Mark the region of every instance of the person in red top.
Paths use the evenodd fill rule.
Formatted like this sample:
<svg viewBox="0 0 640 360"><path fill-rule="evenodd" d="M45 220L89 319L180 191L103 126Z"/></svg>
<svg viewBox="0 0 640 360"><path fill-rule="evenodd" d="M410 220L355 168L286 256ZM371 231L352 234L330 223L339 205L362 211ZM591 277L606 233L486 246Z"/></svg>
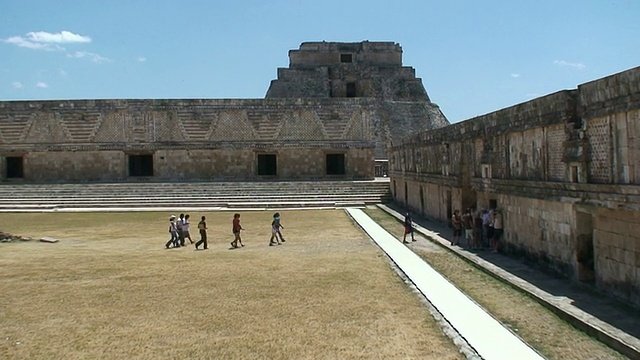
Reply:
<svg viewBox="0 0 640 360"><path fill-rule="evenodd" d="M236 213L234 216L232 224L233 228L232 228L234 236L234 241L231 242L232 249L233 248L238 248L238 244L242 247L244 247L244 244L242 242L240 235L240 231L244 229L240 226L240 214Z"/></svg>

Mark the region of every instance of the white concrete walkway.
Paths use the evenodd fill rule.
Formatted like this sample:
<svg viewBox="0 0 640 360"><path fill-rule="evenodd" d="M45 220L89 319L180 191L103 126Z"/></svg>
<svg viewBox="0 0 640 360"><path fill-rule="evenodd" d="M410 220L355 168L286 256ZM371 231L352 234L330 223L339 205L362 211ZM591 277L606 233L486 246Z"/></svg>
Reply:
<svg viewBox="0 0 640 360"><path fill-rule="evenodd" d="M543 359L543 357L503 326L495 319L414 253L370 218L361 209L347 208L347 212L364 230L406 275L426 298L477 352L485 360L510 360Z"/></svg>

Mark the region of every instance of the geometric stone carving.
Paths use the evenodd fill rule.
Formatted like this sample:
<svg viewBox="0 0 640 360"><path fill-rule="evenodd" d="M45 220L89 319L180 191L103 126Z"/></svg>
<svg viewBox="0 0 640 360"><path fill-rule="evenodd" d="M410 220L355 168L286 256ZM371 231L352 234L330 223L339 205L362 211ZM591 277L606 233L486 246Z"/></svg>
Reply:
<svg viewBox="0 0 640 360"><path fill-rule="evenodd" d="M278 137L279 140L305 140L309 141L316 140L325 140L326 138L322 124L312 111L305 109L288 112L284 117L284 123Z"/></svg>
<svg viewBox="0 0 640 360"><path fill-rule="evenodd" d="M24 113L22 114L16 114L4 115L0 114L0 142L9 143L18 143L24 140L32 123L32 113Z"/></svg>
<svg viewBox="0 0 640 360"><path fill-rule="evenodd" d="M257 138L261 140L271 140L276 139L280 132L283 124L282 113L273 111L263 110L247 110L247 118L252 125L257 135Z"/></svg>
<svg viewBox="0 0 640 360"><path fill-rule="evenodd" d="M219 113L216 124L210 139L216 141L249 141L256 140L256 135L253 127L249 121L244 110L227 110Z"/></svg>
<svg viewBox="0 0 640 360"><path fill-rule="evenodd" d="M56 113L56 117L63 129L69 141L76 142L89 142L93 140L103 119L100 111L62 111Z"/></svg>

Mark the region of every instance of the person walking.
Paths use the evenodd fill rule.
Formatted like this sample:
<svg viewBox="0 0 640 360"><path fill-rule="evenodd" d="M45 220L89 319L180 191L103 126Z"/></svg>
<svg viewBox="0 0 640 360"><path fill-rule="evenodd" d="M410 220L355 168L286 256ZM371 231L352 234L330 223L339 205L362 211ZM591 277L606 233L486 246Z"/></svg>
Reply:
<svg viewBox="0 0 640 360"><path fill-rule="evenodd" d="M175 219L176 219L175 215L171 215L169 220L170 222L169 226L170 240L165 244L165 248L169 249L172 244L174 248L179 247L180 247L179 240L177 232L177 228L175 223Z"/></svg>
<svg viewBox="0 0 640 360"><path fill-rule="evenodd" d="M191 237L190 234L190 220L189 222L190 215L186 214L183 221L182 230L183 236L182 234L183 243L183 245L187 237L192 245L194 242Z"/></svg>
<svg viewBox="0 0 640 360"><path fill-rule="evenodd" d="M203 249L206 250L208 249L207 234L207 229L206 220L205 216L201 216L201 220L198 224L198 227L200 235L200 240L195 244L195 248L198 249L201 244L205 244L204 245Z"/></svg>
<svg viewBox="0 0 640 360"><path fill-rule="evenodd" d="M240 213L235 213L234 216L232 223L232 230L234 235L234 239L235 240L230 243L233 249L234 248L238 248L238 244L242 247L244 247L240 234L240 231L244 229L242 227L240 224Z"/></svg>
<svg viewBox="0 0 640 360"><path fill-rule="evenodd" d="M273 220L271 225L272 227L272 234L269 245L271 246L278 245L285 242L285 240L282 235L280 229L284 229L280 221L280 214L276 212L273 216Z"/></svg>
<svg viewBox="0 0 640 360"><path fill-rule="evenodd" d="M177 233L178 235L179 241L181 246L184 246L185 244L183 231L184 217L185 216L182 212L176 222Z"/></svg>
<svg viewBox="0 0 640 360"><path fill-rule="evenodd" d="M413 223L410 212L406 212L404 220L404 230L403 243L408 245L409 241L406 241L406 238L407 234L411 234L411 239L414 243L416 241L414 237Z"/></svg>

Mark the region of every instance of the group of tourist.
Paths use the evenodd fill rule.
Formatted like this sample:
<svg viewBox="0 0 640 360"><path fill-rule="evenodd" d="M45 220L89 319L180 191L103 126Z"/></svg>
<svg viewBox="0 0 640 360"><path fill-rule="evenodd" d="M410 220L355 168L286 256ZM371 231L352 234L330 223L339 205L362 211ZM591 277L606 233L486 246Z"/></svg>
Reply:
<svg viewBox="0 0 640 360"><path fill-rule="evenodd" d="M169 241L165 244L165 248L177 248L185 246L185 240L189 238L190 244L195 244L191 237L190 232L190 214L181 214L176 219L176 215L171 215L169 219L169 229L170 237ZM200 245L204 244L204 249L208 249L207 236L206 229L207 231L206 217L202 215L201 220L198 224L198 228L200 233L200 240L195 243L196 250Z"/></svg>
<svg viewBox="0 0 640 360"><path fill-rule="evenodd" d="M494 253L498 253L499 243L503 233L503 216L500 209L485 209L477 211L472 207L466 209L465 213L461 215L459 210L454 210L452 217L449 222L449 227L452 228L452 236L450 242L451 246L456 245L461 246L460 242L464 229L464 238L468 247L473 250L482 250L488 248ZM410 235L411 241L415 242L413 226L413 221L410 212L406 212L404 219L404 230L403 243L408 245L407 235Z"/></svg>
<svg viewBox="0 0 640 360"><path fill-rule="evenodd" d="M190 243L194 244L192 239L190 233L190 214L180 214L178 218L172 214L169 219L169 227L170 239L165 245L165 249L174 248L185 247L185 239L189 239ZM280 245L285 241L280 229L284 229L280 221L280 214L276 212L273 216L273 220L271 224L272 235L269 242L269 246ZM232 232L234 236L234 240L230 244L232 249L244 247L240 233L243 228L240 223L240 214L235 212L232 222ZM202 216L198 226L200 236L200 240L195 243L196 251L202 244L204 251L208 249L206 216Z"/></svg>
<svg viewBox="0 0 640 360"><path fill-rule="evenodd" d="M460 245L463 229L464 231L464 238L468 247L474 250L481 250L488 247L495 254L498 250L500 240L503 234L503 216L500 209L485 209L476 211L473 207L466 209L465 213L461 215L459 210L455 209L450 222L450 226L453 231L452 237L450 241L450 245Z"/></svg>

